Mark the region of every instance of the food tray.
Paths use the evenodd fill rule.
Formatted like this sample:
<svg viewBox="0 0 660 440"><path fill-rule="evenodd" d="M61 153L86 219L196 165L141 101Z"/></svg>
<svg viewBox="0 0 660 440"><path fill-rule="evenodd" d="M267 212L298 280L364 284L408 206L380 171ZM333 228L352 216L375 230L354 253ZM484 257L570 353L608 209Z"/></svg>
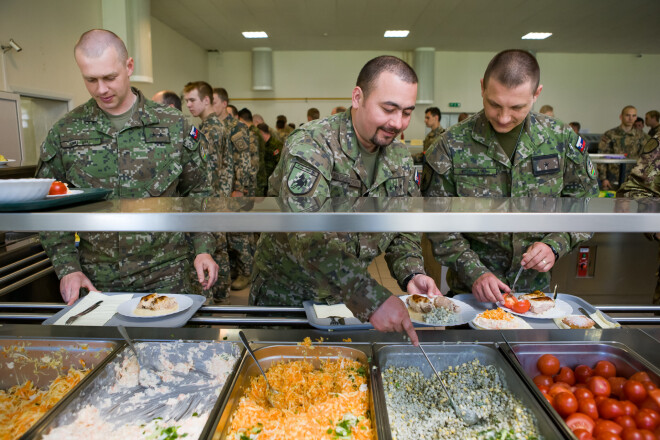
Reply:
<svg viewBox="0 0 660 440"><path fill-rule="evenodd" d="M584 308L589 314L593 313L597 311L595 307L583 299L573 295L561 293L557 293L557 298L562 300L570 305L573 309L571 314L583 314L577 309L580 307ZM494 303L481 303L471 294L460 294L455 296L455 298L471 305L481 313L485 310L495 308ZM534 329L559 329L552 319L540 319L530 318L532 319L520 316ZM615 320L603 313L604 318L615 324ZM469 325L473 328L477 328L470 322Z"/></svg>
<svg viewBox="0 0 660 440"><path fill-rule="evenodd" d="M327 360L343 358L348 358L362 362L369 368L368 356L371 352L369 344L352 344L353 347L316 345L311 350L309 346L293 345L268 345L254 350L255 354L265 372L272 364L282 361L293 361L305 359L309 360L316 366L320 365L321 360ZM226 439L230 426L230 418L237 408L240 399L249 385L251 378L260 374L257 366L249 354L245 353L223 408L216 421L217 425L213 439ZM376 419L373 414L377 414L374 406L374 390L370 380L369 385L373 432L377 432L378 428Z"/></svg>
<svg viewBox="0 0 660 440"><path fill-rule="evenodd" d="M311 300L303 301L303 305L309 324L314 327L323 330L331 330L335 331L350 330L354 330L373 329L373 326L368 322L364 323L355 317L344 318L345 324L334 325L330 325L332 319L328 318L318 318L314 309L314 304L324 304Z"/></svg>
<svg viewBox="0 0 660 440"><path fill-rule="evenodd" d="M71 396L78 390L84 387L92 378L96 370L100 368L112 358L112 354L120 348L120 344L111 341L93 340L86 341L64 340L34 339L14 339L0 338L0 344L3 354L0 364L0 389L6 390L18 384L23 384L28 380L32 381L37 388L43 388L47 386L59 375L63 375L72 367L82 368L84 366L92 370L55 405L46 416L32 426L22 437L28 437L50 413L56 411L61 407L65 406ZM46 367L43 362L46 357L58 360L51 366ZM42 360L38 366L34 362L38 360Z"/></svg>
<svg viewBox="0 0 660 440"><path fill-rule="evenodd" d="M533 382L533 378L540 373L536 365L538 358L543 354L550 353L558 358L562 366L568 366L574 369L578 365L585 364L592 368L599 360L606 360L612 362L617 367L617 376L629 377L637 371L646 370L656 383L660 383L660 370L650 362L623 344L616 342L589 342L541 343L537 342L531 343L513 342L509 344L515 355L515 357L506 345L500 345L500 348L523 378L538 400L552 416L556 423L560 425L566 434L570 436L570 430L558 414L546 400Z"/></svg>
<svg viewBox="0 0 660 440"><path fill-rule="evenodd" d="M32 201L20 202L0 203L0 212L31 211L61 208L65 206L102 200L106 198L113 190L95 188L74 188L83 192L66 196L54 198L46 198Z"/></svg>
<svg viewBox="0 0 660 440"><path fill-rule="evenodd" d="M170 328L183 327L188 321L199 309L207 299L203 296L199 295L188 295L193 301L192 306L186 309L176 313L159 317L135 318L124 316L116 312L113 317L103 325L107 327L114 327L121 325L128 327L157 327ZM73 305L65 307L54 315L42 322L42 325L52 325L56 322L73 307L77 304L75 302ZM134 298L141 297L148 293L132 293ZM116 295L127 294L124 292L104 293L106 295Z"/></svg>
<svg viewBox="0 0 660 440"><path fill-rule="evenodd" d="M206 420L200 419L204 426L198 438L206 438L211 430L210 424L220 407L218 402L222 400L234 375L240 354L238 346L231 342L179 341L143 342L136 344L143 370L150 364L159 371L163 371L163 365L169 365L170 374L164 375L162 380L153 381L154 375L150 373L144 383L149 384L146 388L131 381L135 368L122 368L134 363L134 356L127 346L95 376L93 381L83 389L78 389L65 408L51 414L41 425L34 438L42 438L57 428L73 423L88 404L97 406L104 422L117 423L116 430L125 423L146 424L160 416L165 421L174 416L190 420L207 414ZM212 384L213 365L209 363L214 356L225 353L236 356L236 361L231 365L229 374L224 381L218 380ZM177 369L185 365L193 369ZM95 427L102 428L99 422Z"/></svg>
<svg viewBox="0 0 660 440"><path fill-rule="evenodd" d="M492 345L470 344L462 343L460 344L424 344L424 348L436 369L440 372L451 366L455 366L478 359L482 365L493 365L500 370L500 376L509 389L536 417L540 433L547 440L563 438L558 429L549 419L542 408L503 356ZM371 372L372 380L374 384L376 404L379 430L379 439L392 439L386 402L384 392L382 372L390 366L399 367L418 367L427 378L434 374L430 366L418 348L408 344L404 345L374 344L374 366Z"/></svg>

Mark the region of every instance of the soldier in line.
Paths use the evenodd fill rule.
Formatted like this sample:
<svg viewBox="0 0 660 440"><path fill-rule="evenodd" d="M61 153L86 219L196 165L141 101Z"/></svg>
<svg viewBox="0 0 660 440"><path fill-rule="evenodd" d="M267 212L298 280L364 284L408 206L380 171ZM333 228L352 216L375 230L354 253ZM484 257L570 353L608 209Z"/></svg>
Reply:
<svg viewBox="0 0 660 440"><path fill-rule="evenodd" d="M288 136L294 129L287 124L287 117L284 115L278 115L276 119L276 129L279 137L282 142L285 142Z"/></svg>
<svg viewBox="0 0 660 440"><path fill-rule="evenodd" d="M128 55L124 43L111 31L95 29L85 32L75 46L74 55L91 99L67 114L54 125L41 147L37 177L54 178L69 184L73 188L103 188L111 190L110 198L210 196L210 189L207 180L206 159L199 147L200 134L195 127L190 127L180 112L147 100L139 90L130 87L129 78L133 71L134 61ZM60 281L60 290L65 303L72 304L79 296L80 289L134 292L190 292L190 262L193 258L189 242L184 233L112 233L100 232L80 233L79 250L75 249L73 232L50 232L41 234L42 244L50 258ZM198 281L204 289L211 288L216 281L218 268L211 255L215 248L215 239L208 233L191 234L195 253L194 264Z"/></svg>
<svg viewBox="0 0 660 440"><path fill-rule="evenodd" d="M213 105L213 90L208 83L201 81L187 83L183 90L184 100L189 111L195 117L199 117L202 121L199 130L205 136L201 146L204 150L207 160L208 179L214 196L225 197L230 197L234 178L234 159L230 150L223 124L214 112ZM231 280L226 233L222 232L213 232L216 242L216 247L213 257L219 267L218 282L210 289L203 292L211 304L221 304L229 298Z"/></svg>
<svg viewBox="0 0 660 440"><path fill-rule="evenodd" d="M656 133L645 145L641 155L637 163L626 180L617 192L617 197L646 198L660 198L660 133ZM660 265L659 263L658 274L658 280L653 300L653 304L660 304ZM660 242L660 231L648 237ZM660 262L660 253L658 261Z"/></svg>
<svg viewBox="0 0 660 440"><path fill-rule="evenodd" d="M213 106L215 112L223 123L228 137L229 147L234 156L235 170L235 177L231 197L254 196L256 184L256 171L252 170L251 153L250 138L248 127L233 116L228 113L229 97L225 88L214 88ZM236 275L230 287L234 290L241 290L248 286L250 281L250 274L253 263L254 247L253 234L227 233L231 272Z"/></svg>
<svg viewBox="0 0 660 440"><path fill-rule="evenodd" d="M408 126L415 104L417 89L417 74L403 61L393 56L381 56L370 61L362 68L352 95L352 108L346 112L308 123L289 135L282 159L269 180L269 196L290 197L305 197L311 204L315 197L404 197L421 195L414 179L415 171L408 149L394 139ZM313 299L332 302L343 301L356 317L372 324L379 331L406 331L415 345L418 341L406 308L400 300L371 277L366 268L383 250L390 270L405 292L441 295L434 281L424 273L419 234L405 233L318 233L293 234L262 234L257 247L249 303L255 305L300 305L304 300Z"/></svg>
<svg viewBox="0 0 660 440"><path fill-rule="evenodd" d="M172 91L167 90L163 90L156 93L152 98L154 102L177 109L177 110L182 111L182 105L180 97L176 93Z"/></svg>
<svg viewBox="0 0 660 440"><path fill-rule="evenodd" d="M530 112L542 89L538 63L532 55L523 50L507 50L496 55L488 65L481 83L484 110L450 128L427 153L422 182L422 193L428 197L590 197L598 195L595 169L589 159L585 143L571 128L548 116ZM517 284L521 291L546 290L549 286L549 271L558 259L592 236L587 233L428 233L436 259L449 268L447 280L453 294L472 292L480 302L502 301L501 291L510 292L510 286L521 266L525 268Z"/></svg>
<svg viewBox="0 0 660 440"><path fill-rule="evenodd" d="M258 187L264 189L263 195L266 195L268 188L268 180L274 171L280 159L283 148L282 142L276 137L272 133L269 126L264 123L260 123L258 127L265 142L264 156L265 166L265 171L263 175L264 180L260 180L258 175Z"/></svg>
<svg viewBox="0 0 660 440"><path fill-rule="evenodd" d="M238 119L248 127L250 138L250 152L251 162L254 179L254 186L255 188L253 196L265 196L265 192L261 192L261 189L258 184L260 176L263 178L265 171L264 154L265 142L253 121L252 113L249 109L244 108L238 111Z"/></svg>
<svg viewBox="0 0 660 440"><path fill-rule="evenodd" d="M602 135L598 148L598 153L603 154L626 154L628 158L639 158L642 148L649 138L647 134L634 129L633 126L637 118L637 112L635 106L629 105L623 108L619 117L622 123L619 126L607 131ZM616 164L598 164L598 177L601 182L601 189L605 190L616 189L626 176L620 176L620 165Z"/></svg>

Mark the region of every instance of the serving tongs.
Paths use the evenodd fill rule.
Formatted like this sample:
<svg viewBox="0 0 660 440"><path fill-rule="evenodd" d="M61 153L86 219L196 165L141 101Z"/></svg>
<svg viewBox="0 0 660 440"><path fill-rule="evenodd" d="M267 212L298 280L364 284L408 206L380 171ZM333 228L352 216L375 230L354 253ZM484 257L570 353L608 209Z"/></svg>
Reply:
<svg viewBox="0 0 660 440"><path fill-rule="evenodd" d="M273 396L279 393L279 392L272 388L265 373L250 346L249 342L243 332L239 331L238 333L241 340L247 351L255 362L260 371L263 376L267 386L268 391L267 396L268 403L273 407L275 407Z"/></svg>
<svg viewBox="0 0 660 440"><path fill-rule="evenodd" d="M476 413L472 412L460 411L458 406L453 399L447 388L445 383L441 376L432 363L422 346L420 343L418 346L429 364L433 370L450 402L450 403L456 414L466 425L470 426L474 425L479 422L480 418Z"/></svg>

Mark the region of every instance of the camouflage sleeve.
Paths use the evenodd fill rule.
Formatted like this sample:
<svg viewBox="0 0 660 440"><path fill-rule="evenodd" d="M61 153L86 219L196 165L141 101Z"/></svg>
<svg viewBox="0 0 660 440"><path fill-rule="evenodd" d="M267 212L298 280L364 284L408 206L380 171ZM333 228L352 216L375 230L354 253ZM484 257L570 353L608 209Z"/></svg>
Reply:
<svg viewBox="0 0 660 440"><path fill-rule="evenodd" d="M182 139L183 145L181 159L183 168L178 186L178 192L183 197L189 196L194 197L207 197L212 195L211 183L209 181L207 158L205 149L200 146L200 138L203 134L194 129L181 117L181 123L183 124ZM216 241L214 237L211 233L190 233L194 250L196 255L203 253L214 254L216 247Z"/></svg>
<svg viewBox="0 0 660 440"><path fill-rule="evenodd" d="M246 195L251 185L252 179L251 174L252 170L250 152L250 142L247 127L241 127L237 125L235 130L230 134L231 151L234 157L234 181L233 190L242 192Z"/></svg>
<svg viewBox="0 0 660 440"><path fill-rule="evenodd" d="M40 235L41 244L50 259L54 269L59 279L68 274L73 272L82 271L75 245L75 234L72 232L42 232ZM59 153L59 135L55 129L51 129L41 147L39 163L37 168L36 177L41 178L54 178L61 181L65 181L65 171L63 167Z"/></svg>
<svg viewBox="0 0 660 440"><path fill-rule="evenodd" d="M609 154L613 152L612 138L608 130L602 136L598 146L598 154ZM598 174L598 179L603 180L607 179L608 164L598 164L597 168Z"/></svg>
<svg viewBox="0 0 660 440"><path fill-rule="evenodd" d="M464 283L471 286L481 275L489 272L476 253L471 249L469 241L460 233L426 233L431 243L433 254L438 262L450 268L460 275ZM456 182L453 172L453 166L446 140L448 136L446 132L437 143L433 144L427 151L426 160L422 178L422 194L426 197L457 197Z"/></svg>
<svg viewBox="0 0 660 440"><path fill-rule="evenodd" d="M421 245L421 238L420 234L410 233L401 233L396 235L386 250L385 255L385 259L392 275L402 287L403 282L410 274L417 273L425 274Z"/></svg>

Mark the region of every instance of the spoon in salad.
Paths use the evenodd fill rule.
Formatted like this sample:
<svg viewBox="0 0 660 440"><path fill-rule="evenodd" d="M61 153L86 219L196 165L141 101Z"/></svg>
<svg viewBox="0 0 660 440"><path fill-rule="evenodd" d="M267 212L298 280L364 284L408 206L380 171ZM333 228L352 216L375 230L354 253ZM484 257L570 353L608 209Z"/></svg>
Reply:
<svg viewBox="0 0 660 440"><path fill-rule="evenodd" d="M265 373L250 346L249 342L243 332L239 331L238 333L241 340L246 349L255 362L260 371L264 378L268 389L267 398L269 404L273 407L275 407L274 402L273 396L279 392L272 388Z"/></svg>

